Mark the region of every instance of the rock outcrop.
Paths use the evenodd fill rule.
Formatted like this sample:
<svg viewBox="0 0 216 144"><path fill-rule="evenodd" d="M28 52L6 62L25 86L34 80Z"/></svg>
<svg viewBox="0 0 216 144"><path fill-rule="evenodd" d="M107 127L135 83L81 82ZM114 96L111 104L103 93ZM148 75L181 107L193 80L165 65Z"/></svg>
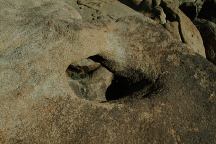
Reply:
<svg viewBox="0 0 216 144"><path fill-rule="evenodd" d="M178 23L182 29L187 28L189 35L184 37L189 43L184 43L173 35L174 31L168 30L156 21L142 14L115 0L79 0L75 1L63 0L31 0L27 1L23 0L0 0L0 125L0 143L12 144L21 143L50 143L54 144L63 143L93 144L106 143L126 143L130 144L157 143L215 143L216 123L216 67L204 58L202 40L192 24L185 24L190 20L178 10L174 13L180 18ZM177 26L173 26L175 30Z"/></svg>
<svg viewBox="0 0 216 144"><path fill-rule="evenodd" d="M201 34L202 38L204 42L206 54L207 59L212 62L215 63L214 57L215 53L214 47L215 47L214 40L215 35L214 26L216 22L215 18L216 16L216 4L215 0L209 0L201 1L203 0L192 1L188 0L190 1L181 1L180 4L180 8L193 22L197 27Z"/></svg>
<svg viewBox="0 0 216 144"><path fill-rule="evenodd" d="M200 32L198 31L196 27L190 19L181 11L179 7L182 2L177 0L173 1L167 0L158 1L160 0L151 0L135 1L130 1L122 0L122 2L134 9L140 12L146 16L153 19L166 27L171 32L176 31L176 27L171 27L169 26L171 22L177 22L178 24L178 34L176 32L173 36L177 38L178 40L178 35L180 36L182 42L188 45L189 46L188 48L197 53L205 57L205 50Z"/></svg>

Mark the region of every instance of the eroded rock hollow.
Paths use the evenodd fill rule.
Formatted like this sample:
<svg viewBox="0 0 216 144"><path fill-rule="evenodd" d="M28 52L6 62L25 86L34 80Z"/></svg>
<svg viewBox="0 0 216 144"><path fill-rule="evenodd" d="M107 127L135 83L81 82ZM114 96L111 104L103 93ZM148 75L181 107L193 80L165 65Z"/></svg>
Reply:
<svg viewBox="0 0 216 144"><path fill-rule="evenodd" d="M215 55L215 23L204 20L207 2L196 2L160 0L134 0L128 1L120 0L5 0L0 0L0 143L5 144L29 143L52 144L68 143L79 144L114 144L138 144L185 143L216 144L216 78ZM191 15L187 14L189 5L195 9ZM206 31L212 34L209 40Z"/></svg>

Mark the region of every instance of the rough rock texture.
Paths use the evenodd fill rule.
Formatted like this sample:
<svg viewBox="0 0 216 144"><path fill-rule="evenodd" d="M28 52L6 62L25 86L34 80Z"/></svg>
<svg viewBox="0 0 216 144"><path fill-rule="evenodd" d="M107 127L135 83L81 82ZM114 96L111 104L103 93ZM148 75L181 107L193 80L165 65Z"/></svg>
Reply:
<svg viewBox="0 0 216 144"><path fill-rule="evenodd" d="M98 63L92 62L94 61L87 59L85 59L80 62L72 64L68 67L67 72L68 76L68 80L69 84L71 87L79 97L86 98L84 99L91 100L99 101L101 102L106 101L106 94L105 96L108 87L110 86L113 78L113 74L103 67Z"/></svg>
<svg viewBox="0 0 216 144"><path fill-rule="evenodd" d="M175 22L171 22L169 21L165 24L165 28L172 34L174 38L180 41L181 41L181 36L179 32L179 23L174 21Z"/></svg>
<svg viewBox="0 0 216 144"><path fill-rule="evenodd" d="M121 0L123 3L140 12L146 16L151 18L163 25L170 31L176 31L176 27L166 27L166 23L170 21L173 22L178 22L178 32L181 37L181 41L189 46L190 49L195 52L205 57L205 49L203 43L202 38L199 32L196 27L193 23L179 8L180 3L184 3L183 2L176 0L164 0L160 1L154 0L144 0L141 2L137 3L137 1L129 0ZM176 37L177 33L172 36ZM196 3L200 3L197 0ZM197 6L196 9L197 11Z"/></svg>
<svg viewBox="0 0 216 144"><path fill-rule="evenodd" d="M215 64L216 64L216 24L212 22L202 19L198 19L193 23L195 23L201 34L204 42L206 52L206 56L208 60L209 60Z"/></svg>
<svg viewBox="0 0 216 144"><path fill-rule="evenodd" d="M155 8L154 6L154 12L157 17L158 17L161 24L166 24L166 15L163 10L160 6L156 6Z"/></svg>
<svg viewBox="0 0 216 144"><path fill-rule="evenodd" d="M179 25L179 32L181 36L182 42L183 42L189 45L190 48L194 51L205 57L205 49L203 43L202 38L199 32L196 27L190 19L177 7L175 3L169 3L165 1L165 2L162 3L162 5L164 8L168 18L171 20L178 21Z"/></svg>
<svg viewBox="0 0 216 144"><path fill-rule="evenodd" d="M180 4L180 9L190 18L197 27L201 34L204 43L206 54L207 59L212 62L215 63L215 32L216 14L216 1L214 0L207 0L203 1L201 0L193 1L187 0L185 1L180 1L181 5ZM170 28L172 27L167 27Z"/></svg>
<svg viewBox="0 0 216 144"><path fill-rule="evenodd" d="M80 144L123 143L133 144L154 143L216 143L216 67L203 57L191 50L190 46L176 40L168 30L151 19L146 17L115 0L80 0L76 1L66 0L28 0L0 0L0 121L0 143L16 144L21 143L53 143L76 143ZM116 100L112 101L101 102L81 98L68 83L68 69L71 64L83 68L82 60L88 58L102 65L99 74L95 73L95 79L105 72L110 82L111 71L114 75L114 80L119 78L119 88L125 88L123 78L128 82L128 87L131 91L122 95L119 100L112 88L108 88L110 93L114 95ZM86 62L88 72L97 69L97 64L90 64ZM97 82L85 80L85 82ZM105 82L107 87L109 82Z"/></svg>

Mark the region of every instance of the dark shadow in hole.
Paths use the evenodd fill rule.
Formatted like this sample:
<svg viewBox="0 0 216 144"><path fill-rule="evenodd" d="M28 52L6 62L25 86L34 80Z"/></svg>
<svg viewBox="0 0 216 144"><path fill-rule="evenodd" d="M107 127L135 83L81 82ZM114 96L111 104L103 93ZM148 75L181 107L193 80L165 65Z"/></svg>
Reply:
<svg viewBox="0 0 216 144"><path fill-rule="evenodd" d="M173 11L173 10L168 7L166 3L162 1L160 5L163 9L166 15L166 19L172 22L175 21L179 20L178 19L177 13L176 15Z"/></svg>
<svg viewBox="0 0 216 144"><path fill-rule="evenodd" d="M129 7L130 7L135 10L140 10L140 7L135 5L132 1L128 0L120 0L120 2L128 6Z"/></svg>
<svg viewBox="0 0 216 144"><path fill-rule="evenodd" d="M184 3L179 7L184 13L185 14L193 21L197 16L197 9L195 5L192 4L194 3Z"/></svg>
<svg viewBox="0 0 216 144"><path fill-rule="evenodd" d="M199 18L208 19L206 20L214 21L215 23L216 19L215 21L216 17L216 4L215 0L206 0L203 5L201 10L199 14Z"/></svg>
<svg viewBox="0 0 216 144"><path fill-rule="evenodd" d="M147 1L143 1L141 2L137 5L136 5L130 0L120 0L120 2L137 11L151 11L153 7L152 6L150 7L148 6Z"/></svg>
<svg viewBox="0 0 216 144"><path fill-rule="evenodd" d="M104 64L106 60L102 57L98 55L93 56L89 57L92 60L96 62L98 62L105 67L110 71L114 73L114 79L113 79L111 84L108 88L106 92L106 97L107 101L116 100L129 96L131 97L134 93L141 91L143 92L142 95L142 97L149 97L151 94L154 89L155 91L155 83L150 80L145 78L143 75L143 73L139 71L135 71L129 70L130 71L134 74L131 75L135 77L134 78L130 78L122 76L113 72L110 68L105 65Z"/></svg>
<svg viewBox="0 0 216 144"><path fill-rule="evenodd" d="M101 65L111 72L113 71L108 67L105 65L104 64L106 60L101 56L99 55L93 55L95 56L90 56L89 59L90 59L101 64Z"/></svg>
<svg viewBox="0 0 216 144"><path fill-rule="evenodd" d="M96 62L100 63L104 61L105 61L105 59L99 55L93 55L95 56L91 56L88 58Z"/></svg>
<svg viewBox="0 0 216 144"><path fill-rule="evenodd" d="M138 82L134 83L130 82L133 81L129 79L124 77L115 75L114 79L113 79L112 83L108 88L106 92L106 98L108 101L113 100L115 100L126 97L127 96L131 96L133 93L141 90L147 86L152 84L153 83L148 80L144 79Z"/></svg>

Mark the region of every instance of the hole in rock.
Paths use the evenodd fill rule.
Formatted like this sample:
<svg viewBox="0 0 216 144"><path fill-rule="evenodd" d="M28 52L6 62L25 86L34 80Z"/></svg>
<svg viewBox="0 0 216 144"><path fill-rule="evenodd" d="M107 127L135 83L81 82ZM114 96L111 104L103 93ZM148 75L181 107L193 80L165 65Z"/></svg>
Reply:
<svg viewBox="0 0 216 144"><path fill-rule="evenodd" d="M143 73L139 71L129 70L127 70L131 73L126 76L122 76L113 72L114 73L114 77L111 84L108 88L106 92L106 98L108 101L113 100L118 100L118 99L127 97L134 98L138 98L149 97L153 91L156 91L156 83L144 77L143 78ZM108 62L108 64L104 58L98 55L90 57L93 61L101 63L102 65L111 71L113 71L108 67L112 67L112 64Z"/></svg>
<svg viewBox="0 0 216 144"><path fill-rule="evenodd" d="M127 97L134 98L138 98L149 97L150 93L155 90L154 89L154 83L146 79L141 79L138 81L131 78L126 77L116 74L114 74L108 70L109 69L104 67L106 66L103 66L103 61L105 61L102 57L98 56L93 56L91 57L72 64L67 68L66 72L69 84L72 89L78 97L88 100L91 100L101 102L107 101L116 100ZM138 94L139 96L136 95Z"/></svg>
<svg viewBox="0 0 216 144"><path fill-rule="evenodd" d="M78 97L89 100L101 101L106 101L106 96L105 96L107 88L108 88L111 83L113 78L113 74L105 68L99 63L93 61L89 59L85 59L76 63L70 64L66 71L68 82L70 86Z"/></svg>
<svg viewBox="0 0 216 144"><path fill-rule="evenodd" d="M129 79L125 77L117 75L115 75L113 80L111 84L108 88L106 92L106 99L109 100L115 100L126 97L135 98L140 98L145 97L148 93L149 95L149 90L152 88L153 84L153 83L148 80L144 79L140 80L139 82L133 83L132 80Z"/></svg>

